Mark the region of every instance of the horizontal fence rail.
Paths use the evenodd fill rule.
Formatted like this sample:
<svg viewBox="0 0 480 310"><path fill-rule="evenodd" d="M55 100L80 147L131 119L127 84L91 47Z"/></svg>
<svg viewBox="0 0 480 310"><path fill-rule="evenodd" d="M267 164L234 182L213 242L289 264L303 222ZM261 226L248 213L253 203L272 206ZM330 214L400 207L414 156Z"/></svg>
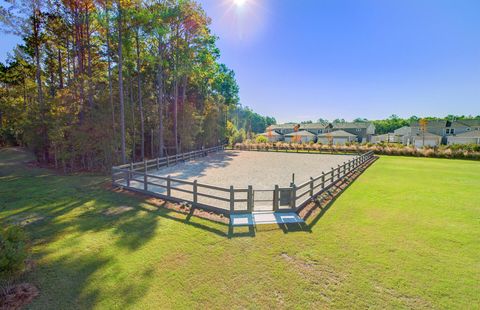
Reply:
<svg viewBox="0 0 480 310"><path fill-rule="evenodd" d="M253 189L252 185L244 188L237 188L233 186L225 187L214 185L179 179L168 176L160 176L148 173L149 169L155 170L209 155L216 152L222 151L226 148L222 145L206 149L188 152L175 155L112 167L112 184L126 189L177 202L186 202L198 207L224 214L243 213L250 213L254 211L255 203L271 203L271 211L298 211L316 196L327 190L334 184L369 161L375 156L372 151L359 155L337 167L333 167L328 171L324 171L319 175L297 185L293 183L288 187L280 187L276 184L274 189ZM263 192L270 198L258 197Z"/></svg>

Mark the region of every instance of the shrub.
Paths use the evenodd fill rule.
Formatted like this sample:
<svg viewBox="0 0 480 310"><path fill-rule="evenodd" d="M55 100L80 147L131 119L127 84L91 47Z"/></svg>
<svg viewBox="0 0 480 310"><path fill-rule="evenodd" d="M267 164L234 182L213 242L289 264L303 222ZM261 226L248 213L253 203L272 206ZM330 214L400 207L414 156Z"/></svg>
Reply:
<svg viewBox="0 0 480 310"><path fill-rule="evenodd" d="M265 136L261 135L258 135L255 140L257 144L258 143L267 143L268 141L268 140Z"/></svg>
<svg viewBox="0 0 480 310"><path fill-rule="evenodd" d="M456 158L460 158L478 160L480 159L480 146L476 145L443 145L434 148L430 147L420 148L416 148L413 146L406 146L396 143L372 144L364 144L352 143L349 145L326 145L319 143L290 143L282 142L274 143L245 141L244 143L235 143L235 148L244 150L251 149L265 149L286 150L297 151L302 150L326 152L333 152L331 153L341 152L364 153L362 152L372 151L377 154L392 155L423 157Z"/></svg>
<svg viewBox="0 0 480 310"><path fill-rule="evenodd" d="M22 228L18 226L9 226L0 230L0 277L11 277L16 275L23 271L25 264L25 260L27 257L26 236Z"/></svg>

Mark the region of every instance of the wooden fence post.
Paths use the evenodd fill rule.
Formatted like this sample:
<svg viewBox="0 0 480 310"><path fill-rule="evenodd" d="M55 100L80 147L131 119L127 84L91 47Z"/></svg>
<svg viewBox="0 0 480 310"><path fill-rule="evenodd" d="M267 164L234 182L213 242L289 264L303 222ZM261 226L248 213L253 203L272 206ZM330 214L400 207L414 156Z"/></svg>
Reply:
<svg viewBox="0 0 480 310"><path fill-rule="evenodd" d="M310 195L312 198L314 189L313 186L314 188L314 182L313 177L310 177Z"/></svg>
<svg viewBox="0 0 480 310"><path fill-rule="evenodd" d="M291 189L291 208L294 209L296 208L296 188L295 184L292 184Z"/></svg>
<svg viewBox="0 0 480 310"><path fill-rule="evenodd" d="M145 165L144 174L144 190L147 191L148 189L148 182L147 184L148 179L146 166Z"/></svg>
<svg viewBox="0 0 480 310"><path fill-rule="evenodd" d="M130 171L127 171L126 174L126 183L127 187L130 187Z"/></svg>
<svg viewBox="0 0 480 310"><path fill-rule="evenodd" d="M159 170L160 166L159 161L159 156L158 158L157 156L156 161L157 170Z"/></svg>
<svg viewBox="0 0 480 310"><path fill-rule="evenodd" d="M230 187L230 213L234 213L234 188L232 184Z"/></svg>
<svg viewBox="0 0 480 310"><path fill-rule="evenodd" d="M131 175L132 172L133 174L133 164L134 163L130 162L130 171L129 169L130 173L130 179L134 176Z"/></svg>
<svg viewBox="0 0 480 310"><path fill-rule="evenodd" d="M279 188L278 184L276 184L274 189L273 210L274 212L278 211L279 207Z"/></svg>
<svg viewBox="0 0 480 310"><path fill-rule="evenodd" d="M167 178L167 197L170 197L171 195L171 186L170 175L168 175Z"/></svg>
<svg viewBox="0 0 480 310"><path fill-rule="evenodd" d="M334 169L332 166L331 171L331 183L335 182L334 181Z"/></svg>
<svg viewBox="0 0 480 310"><path fill-rule="evenodd" d="M325 172L322 172L321 181L322 179L321 183L322 182L321 188L324 189L325 187Z"/></svg>
<svg viewBox="0 0 480 310"><path fill-rule="evenodd" d="M253 188L250 184L248 187L247 198L247 210L251 212L253 211L253 207L254 203L253 198Z"/></svg>
<svg viewBox="0 0 480 310"><path fill-rule="evenodd" d="M197 193L197 180L194 180L193 183L193 200L194 204L197 204L198 200Z"/></svg>

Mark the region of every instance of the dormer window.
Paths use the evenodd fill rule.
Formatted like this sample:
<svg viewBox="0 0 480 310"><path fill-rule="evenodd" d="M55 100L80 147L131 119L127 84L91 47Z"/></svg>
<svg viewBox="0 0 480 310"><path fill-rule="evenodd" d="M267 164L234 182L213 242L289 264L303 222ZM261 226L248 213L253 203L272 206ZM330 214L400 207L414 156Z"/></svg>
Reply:
<svg viewBox="0 0 480 310"><path fill-rule="evenodd" d="M454 128L446 128L446 134L454 134Z"/></svg>

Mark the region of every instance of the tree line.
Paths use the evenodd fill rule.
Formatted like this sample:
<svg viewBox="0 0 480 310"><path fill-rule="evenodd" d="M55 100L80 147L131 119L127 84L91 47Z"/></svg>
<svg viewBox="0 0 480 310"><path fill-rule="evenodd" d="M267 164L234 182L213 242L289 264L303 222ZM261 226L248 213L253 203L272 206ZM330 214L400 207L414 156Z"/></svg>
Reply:
<svg viewBox="0 0 480 310"><path fill-rule="evenodd" d="M431 120L447 120L454 121L452 120L471 119L480 119L480 115L476 116L468 115L449 115L445 117L429 117L429 116L421 118L416 116L412 116L408 118L401 118L395 114L385 119L377 120L369 120L365 118L357 118L352 121L355 122L372 122L375 126L376 134L384 134L392 132L396 129L400 128L404 126L409 126L412 122L419 121L422 119L426 120L427 122ZM331 123L343 123L347 121L344 119L334 119ZM321 118L316 121L322 123L328 123L330 122L326 119ZM313 121L305 121L301 123L313 123Z"/></svg>
<svg viewBox="0 0 480 310"><path fill-rule="evenodd" d="M210 20L197 2L190 0L55 0L48 1L32 0L7 0L0 7L2 30L23 37L23 44L17 46L7 62L0 65L0 144L18 144L30 147L40 161L68 170L87 169L107 169L112 165L217 145L225 141L227 120L234 122L239 127L254 131L269 123L250 110L239 107L238 87L233 71L219 61L220 52L216 45L216 38L209 28Z"/></svg>

